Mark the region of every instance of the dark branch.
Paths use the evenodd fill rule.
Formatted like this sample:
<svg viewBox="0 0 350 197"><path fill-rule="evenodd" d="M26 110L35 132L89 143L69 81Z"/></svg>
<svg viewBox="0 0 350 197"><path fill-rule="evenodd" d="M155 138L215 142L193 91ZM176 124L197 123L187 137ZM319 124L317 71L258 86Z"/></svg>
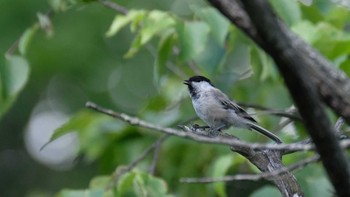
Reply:
<svg viewBox="0 0 350 197"><path fill-rule="evenodd" d="M271 9L268 3L264 0L246 0L242 2L253 23L256 28L259 35L264 41L264 49L269 53L276 63L295 102L304 121L306 127L312 139L316 146L326 170L339 196L350 196L350 169L344 152L340 147L334 130L323 109L317 90L324 98L328 93L330 87L318 84L319 80L325 79L319 71L312 79L314 83L310 83L310 76L314 75L310 66L314 61L309 57L310 53L304 53L306 44L290 32L277 18ZM304 50L298 51L292 46L303 46ZM350 102L343 105L346 109L350 107ZM349 98L345 98L341 101L347 101ZM350 121L350 116L345 117ZM332 80L328 80L331 85ZM317 52L312 51L314 55ZM337 89L340 87L332 87Z"/></svg>
<svg viewBox="0 0 350 197"><path fill-rule="evenodd" d="M211 177L193 178L182 178L181 177L180 182L187 183L204 183L223 182L233 181L244 180L257 181L263 179L271 180L280 175L287 172L291 172L299 170L303 168L312 163L318 162L319 160L319 156L315 156L313 157L302 160L287 167L276 170L269 172L265 172L258 174L241 174L216 178Z"/></svg>

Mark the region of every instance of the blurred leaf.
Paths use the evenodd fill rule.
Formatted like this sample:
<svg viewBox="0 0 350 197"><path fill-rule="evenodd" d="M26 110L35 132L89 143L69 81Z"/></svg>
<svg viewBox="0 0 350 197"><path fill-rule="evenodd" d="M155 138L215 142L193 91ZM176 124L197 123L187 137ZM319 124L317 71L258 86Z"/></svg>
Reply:
<svg viewBox="0 0 350 197"><path fill-rule="evenodd" d="M50 18L47 14L37 13L37 15L40 27L44 30L47 36L50 37L53 35L53 28L52 23Z"/></svg>
<svg viewBox="0 0 350 197"><path fill-rule="evenodd" d="M342 62L340 66L339 67L340 69L344 71L347 75L349 78L350 76L350 60L348 57L347 60Z"/></svg>
<svg viewBox="0 0 350 197"><path fill-rule="evenodd" d="M58 197L85 197L90 195L86 195L89 193L88 192L87 190L77 190L65 189L61 191L55 196Z"/></svg>
<svg viewBox="0 0 350 197"><path fill-rule="evenodd" d="M128 15L122 15L118 14L114 19L109 29L106 34L107 37L109 37L113 36L118 33L121 29L130 23L134 20L138 20L137 21L141 20L145 17L146 11L142 10L131 10L126 14Z"/></svg>
<svg viewBox="0 0 350 197"><path fill-rule="evenodd" d="M278 74L275 69L273 60L264 52L260 49L255 47L251 50L251 64L253 67L254 74L256 74L259 78L262 82L263 81L270 77L275 78L279 77L278 76Z"/></svg>
<svg viewBox="0 0 350 197"><path fill-rule="evenodd" d="M303 20L296 24L291 27L292 31L299 35L302 39L311 44L312 44L319 38L317 35L317 31L318 31L315 25L308 21Z"/></svg>
<svg viewBox="0 0 350 197"><path fill-rule="evenodd" d="M205 8L201 9L197 12L198 16L202 19L209 25L211 34L212 34L215 40L219 45L224 46L227 35L229 30L230 24L226 17L225 17L219 12L215 9L210 7L211 8Z"/></svg>
<svg viewBox="0 0 350 197"><path fill-rule="evenodd" d="M122 137L122 133L121 131L125 128L123 123L118 122L107 116L103 114L96 113L86 110L82 110L75 115L66 123L57 129L55 131L48 142L42 147L42 149L51 142L60 137L68 133L73 132L77 132L79 137L80 145L80 151L85 154L87 160L90 161L94 160L101 155L107 146L117 137ZM114 138L110 135L113 134Z"/></svg>
<svg viewBox="0 0 350 197"><path fill-rule="evenodd" d="M175 21L171 15L165 12L163 12L158 10L154 10L150 12L149 12L143 23L142 29L141 34L142 32L142 38L141 43L144 44L148 42L153 36L162 31L174 25L175 25Z"/></svg>
<svg viewBox="0 0 350 197"><path fill-rule="evenodd" d="M133 189L133 181L136 175L136 173L132 171L133 172L128 172L121 176L118 182L117 189L117 196L123 197L124 196L136 196L136 194Z"/></svg>
<svg viewBox="0 0 350 197"><path fill-rule="evenodd" d="M197 21L195 22L186 22L179 24L178 23L177 29L179 37L180 51L180 59L184 61L193 58L198 54L203 51L205 47L207 42L210 29L208 25L203 22Z"/></svg>
<svg viewBox="0 0 350 197"><path fill-rule="evenodd" d="M166 183L161 179L152 176L152 175L142 172L137 172L134 178L133 183L134 189L138 196L143 197L141 196L149 197L147 196L167 197L167 187Z"/></svg>
<svg viewBox="0 0 350 197"><path fill-rule="evenodd" d="M295 0L270 0L270 2L276 11L283 20L284 22L290 26L300 21L301 19L301 13L298 2Z"/></svg>
<svg viewBox="0 0 350 197"><path fill-rule="evenodd" d="M73 6L73 5L77 4L80 0L49 0L49 3L54 11L58 12L62 12L67 10Z"/></svg>
<svg viewBox="0 0 350 197"><path fill-rule="evenodd" d="M294 32L295 32L305 40L310 43L316 48L324 55L328 58L334 61L340 61L336 59L350 53L350 34L336 28L328 23L322 22L314 25L306 21L302 21L304 22L299 23L292 28ZM338 62L339 65L342 62Z"/></svg>
<svg viewBox="0 0 350 197"><path fill-rule="evenodd" d="M219 70L218 69L220 86L225 92L232 88L232 84L236 81L249 77L253 74L250 61L251 59L250 54L251 56L251 45L246 41L246 37L242 33L238 33L228 38L227 48L225 56Z"/></svg>
<svg viewBox="0 0 350 197"><path fill-rule="evenodd" d="M266 186L259 189L252 194L251 197L259 197L263 196L276 197L280 197L281 195L281 194L276 187L268 186Z"/></svg>
<svg viewBox="0 0 350 197"><path fill-rule="evenodd" d="M313 0L298 0L298 1L307 6L310 6L312 4Z"/></svg>
<svg viewBox="0 0 350 197"><path fill-rule="evenodd" d="M81 190L65 189L61 191L55 196L58 197L113 197L113 195L111 191L107 191L107 192L103 189L97 189L99 190L94 189L90 190L91 189Z"/></svg>
<svg viewBox="0 0 350 197"><path fill-rule="evenodd" d="M232 154L228 154L230 155L225 155L220 157L216 160L214 164L213 169L212 177L221 177L225 176L229 168L232 166L234 157ZM226 183L224 182L216 182L218 183L214 183L214 187L217 194L222 197L226 197L226 193L225 188Z"/></svg>
<svg viewBox="0 0 350 197"><path fill-rule="evenodd" d="M68 133L75 132L83 129L87 127L88 127L89 123L90 123L94 120L95 116L94 114L86 110L82 111L73 116L69 121L57 129L55 131L51 137L48 143L45 144L42 148L43 148L49 143L64 135Z"/></svg>
<svg viewBox="0 0 350 197"><path fill-rule="evenodd" d="M29 65L26 59L20 56L14 55L6 58L6 63L0 65L0 89L1 93L0 102L0 117L6 112L15 100L20 92L23 88L27 82L29 75Z"/></svg>
<svg viewBox="0 0 350 197"><path fill-rule="evenodd" d="M303 20L307 20L313 23L317 23L323 20L324 20L324 18L321 13L319 9L315 6L304 6L302 5L300 6L303 18Z"/></svg>
<svg viewBox="0 0 350 197"><path fill-rule="evenodd" d="M172 51L175 41L175 35L173 30L169 30L171 31L168 31L162 35L157 48L157 55L155 60L154 69L154 78L157 85L161 76L165 73L166 68L166 64L170 55L171 55Z"/></svg>
<svg viewBox="0 0 350 197"><path fill-rule="evenodd" d="M28 46L32 39L39 27L37 24L36 24L26 30L22 35L19 40L18 47L19 53L22 55L26 55L26 54L28 47Z"/></svg>
<svg viewBox="0 0 350 197"><path fill-rule="evenodd" d="M345 54L349 54L350 52L350 34L344 32L337 29L330 24L326 23L319 23L317 26L317 33L315 37L320 38L315 41L314 45L317 49L321 51L321 53L330 59L333 60L336 58Z"/></svg>
<svg viewBox="0 0 350 197"><path fill-rule="evenodd" d="M350 20L350 15L349 8L338 6L336 6L329 12L325 18L325 21L335 27L339 29L339 30L343 30L348 24Z"/></svg>
<svg viewBox="0 0 350 197"><path fill-rule="evenodd" d="M300 171L296 173L296 177L299 182L303 187L303 190L305 194L305 196L309 196L328 197L333 195L331 195L333 188L327 177L323 168L322 165L316 164L312 164L314 165L307 166L303 169Z"/></svg>
<svg viewBox="0 0 350 197"><path fill-rule="evenodd" d="M141 27L129 50L124 56L125 58L129 58L139 51L140 48L148 42L156 35L160 33L164 30L169 28L175 25L175 21L170 14L161 11L155 10L152 11L148 13L147 13L143 19Z"/></svg>
<svg viewBox="0 0 350 197"><path fill-rule="evenodd" d="M224 46L218 44L218 42L214 40L211 36L208 40L206 45L203 51L198 54L198 55L194 57L194 60L198 67L204 69L205 73L211 74L215 72L220 66L225 56L226 51Z"/></svg>
<svg viewBox="0 0 350 197"><path fill-rule="evenodd" d="M96 177L95 177L90 181L89 188L93 189L96 188L100 188L105 189L108 184L110 183L111 179L111 177L107 176L98 176Z"/></svg>

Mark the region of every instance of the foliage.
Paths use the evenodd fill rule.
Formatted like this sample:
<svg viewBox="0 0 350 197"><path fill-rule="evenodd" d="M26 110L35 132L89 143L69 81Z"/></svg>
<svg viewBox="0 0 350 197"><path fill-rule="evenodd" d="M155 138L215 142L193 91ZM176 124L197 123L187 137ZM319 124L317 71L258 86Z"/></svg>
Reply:
<svg viewBox="0 0 350 197"><path fill-rule="evenodd" d="M83 156L85 162L100 170L79 184L79 190L70 185L62 184L53 190L59 190L56 196L170 196L174 194L182 196L229 196L231 187L221 182L211 185L185 185L178 182L181 177L194 176L201 177L206 176L219 177L227 174L254 173L258 171L237 154L232 154L227 148L200 144L176 138L170 138L162 144L155 176L147 172L153 159L147 158L134 169L124 174L110 190L104 191L114 175L113 171L118 171L137 158L146 147L156 140L158 136L151 131L130 126L95 112L82 110L83 103L88 98L111 108L135 114L146 120L170 127L186 122L194 115L189 99L183 99L187 94L185 87L180 85L183 79L198 72L211 78L217 86L237 100L277 108L289 108L292 103L272 60L214 8L195 1L190 1L191 7L185 14L178 11L188 7L185 1L174 2L171 7L158 1L150 8L140 0L135 3L124 1L119 2L130 8L125 15L114 13L93 0L48 0L54 16L38 14L38 22L26 24L29 28L20 36L16 52L10 51L0 63L0 119L6 112L10 120L16 121L16 109L20 108L27 109L22 118L21 126L25 124L36 102L48 100L66 107L62 109L53 104L55 111L64 110L71 118L52 135L50 142L72 132L78 133L79 143L79 154ZM350 75L350 34L345 30L349 23L349 9L324 1L314 1L310 7L293 0L271 0L272 5L278 14L293 31L318 50L338 67ZM329 196L330 186L319 164L296 174L307 196ZM294 125L277 134L288 140L302 140L304 134L300 125ZM276 190L263 182L256 191L249 191L252 196L274 195ZM258 119L266 128L274 128L282 119L259 115ZM236 135L247 141L259 141L258 136L248 132L234 130ZM307 154L303 154L285 157L285 163L293 163ZM41 190L51 191L49 185L43 186ZM0 130L10 130L9 127L0 125ZM44 99L37 96L42 90ZM96 23L90 22L97 17ZM89 181L89 187L84 186ZM81 95L86 95L82 100Z"/></svg>

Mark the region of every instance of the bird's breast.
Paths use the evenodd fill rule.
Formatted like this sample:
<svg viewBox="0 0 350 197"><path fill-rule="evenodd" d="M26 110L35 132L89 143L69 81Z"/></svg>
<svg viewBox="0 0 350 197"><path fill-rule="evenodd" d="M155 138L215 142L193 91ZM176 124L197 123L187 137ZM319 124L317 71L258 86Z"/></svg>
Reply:
<svg viewBox="0 0 350 197"><path fill-rule="evenodd" d="M209 96L203 95L200 97L195 101L193 101L193 105L197 115L201 119L205 122L211 127L215 127L220 126L225 123L228 115L228 111L223 108L220 103L219 103L214 99L213 99Z"/></svg>

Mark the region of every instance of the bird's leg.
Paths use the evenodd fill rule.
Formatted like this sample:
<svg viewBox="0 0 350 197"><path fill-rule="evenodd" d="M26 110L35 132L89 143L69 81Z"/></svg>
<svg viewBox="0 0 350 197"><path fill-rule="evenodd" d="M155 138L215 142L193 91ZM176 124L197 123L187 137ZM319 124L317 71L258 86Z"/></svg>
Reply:
<svg viewBox="0 0 350 197"><path fill-rule="evenodd" d="M202 129L203 130L208 129L211 127L204 125L205 126L201 126L197 124L194 124L193 123L192 128L197 129Z"/></svg>
<svg viewBox="0 0 350 197"><path fill-rule="evenodd" d="M211 128L208 126L201 126L197 124L191 124L191 128L192 132L199 135L208 136L208 134L206 130L207 129Z"/></svg>
<svg viewBox="0 0 350 197"><path fill-rule="evenodd" d="M210 135L208 136L214 137L218 136L221 132L221 128L222 129L226 127L226 125L220 125L222 126L210 128L208 134Z"/></svg>

